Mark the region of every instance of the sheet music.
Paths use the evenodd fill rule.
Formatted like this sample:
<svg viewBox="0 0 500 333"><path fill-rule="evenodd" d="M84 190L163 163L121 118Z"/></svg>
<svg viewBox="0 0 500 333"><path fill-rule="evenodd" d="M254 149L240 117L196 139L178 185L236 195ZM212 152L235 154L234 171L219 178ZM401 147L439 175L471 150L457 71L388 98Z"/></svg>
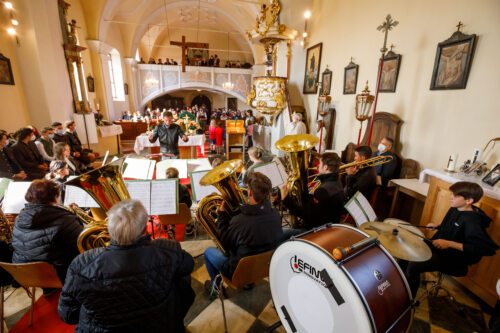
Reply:
<svg viewBox="0 0 500 333"><path fill-rule="evenodd" d="M5 178L0 178L0 200L3 198L6 191L9 185L12 181L11 179Z"/></svg>
<svg viewBox="0 0 500 333"><path fill-rule="evenodd" d="M187 162L187 173L190 174L193 172L208 170L211 170L212 168L208 158L201 158L197 159L188 159Z"/></svg>
<svg viewBox="0 0 500 333"><path fill-rule="evenodd" d="M128 191L132 199L139 200L143 204L147 211L149 215L151 215L150 211L151 209L150 204L151 206L151 181L147 180L134 180L132 181L124 181Z"/></svg>
<svg viewBox="0 0 500 333"><path fill-rule="evenodd" d="M281 186L286 180L287 179L283 179L277 164L275 161L271 161L271 162L264 164L254 168L254 172L259 172L265 175L271 180L272 186L273 188Z"/></svg>
<svg viewBox="0 0 500 333"><path fill-rule="evenodd" d="M288 175L284 166L280 159L278 157L274 157L272 161L274 161L277 165L282 178L286 181L288 179Z"/></svg>
<svg viewBox="0 0 500 333"><path fill-rule="evenodd" d="M123 176L124 178L141 179L152 179L155 162L157 161L146 159L127 158L124 162L124 167Z"/></svg>
<svg viewBox="0 0 500 333"><path fill-rule="evenodd" d="M367 199L358 191L347 203L345 207L349 213L355 221L358 227L364 223L369 222L376 221L377 217L373 209Z"/></svg>
<svg viewBox="0 0 500 333"><path fill-rule="evenodd" d="M10 182L5 193L3 202L2 209L5 214L18 214L24 207L26 202L25 195L28 189L32 182Z"/></svg>
<svg viewBox="0 0 500 333"><path fill-rule="evenodd" d="M184 159L168 159L157 163L156 166L156 179L166 179L166 171L169 167L173 167L177 169L179 172L179 177L180 179L187 178L188 176L187 166L188 160Z"/></svg>
<svg viewBox="0 0 500 333"><path fill-rule="evenodd" d="M168 180L151 181L151 215L178 214L178 179L166 179Z"/></svg>
<svg viewBox="0 0 500 333"><path fill-rule="evenodd" d="M94 199L84 190L78 187L70 185L66 185L65 187L64 206L68 206L73 203L83 208L98 208L100 207Z"/></svg>
<svg viewBox="0 0 500 333"><path fill-rule="evenodd" d="M213 185L205 186L200 185L200 179L210 170L204 170L206 171L202 171L192 172L190 175L192 192L193 200L195 201L199 201L208 195L212 193L215 193L220 194L220 193Z"/></svg>

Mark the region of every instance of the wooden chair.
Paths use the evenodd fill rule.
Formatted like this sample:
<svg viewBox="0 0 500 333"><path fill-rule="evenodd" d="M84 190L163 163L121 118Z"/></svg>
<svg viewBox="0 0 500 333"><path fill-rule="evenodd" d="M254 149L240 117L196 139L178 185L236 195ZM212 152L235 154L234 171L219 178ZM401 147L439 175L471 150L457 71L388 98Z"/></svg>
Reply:
<svg viewBox="0 0 500 333"><path fill-rule="evenodd" d="M11 274L11 275L19 284L25 288L31 300L29 326L31 326L33 317L35 298L35 288L62 288L62 284L53 266L45 262L36 262L15 264L0 262L0 267L1 267ZM0 317L2 325L1 333L3 333L3 321L4 291L5 291L3 286L1 287L0 312Z"/></svg>
<svg viewBox="0 0 500 333"><path fill-rule="evenodd" d="M159 221L161 226L168 225L187 225L192 219L191 211L189 207L184 203L180 203L179 206L179 210L178 214L172 214L158 215ZM161 232L161 227L160 230Z"/></svg>
<svg viewBox="0 0 500 333"><path fill-rule="evenodd" d="M221 301L225 332L228 333L224 301L224 293L225 295L224 284L225 284L235 289L240 289L244 287L260 281L268 277L271 258L275 250L271 250L269 251L241 258L231 278L221 275L223 281L218 289L218 295Z"/></svg>

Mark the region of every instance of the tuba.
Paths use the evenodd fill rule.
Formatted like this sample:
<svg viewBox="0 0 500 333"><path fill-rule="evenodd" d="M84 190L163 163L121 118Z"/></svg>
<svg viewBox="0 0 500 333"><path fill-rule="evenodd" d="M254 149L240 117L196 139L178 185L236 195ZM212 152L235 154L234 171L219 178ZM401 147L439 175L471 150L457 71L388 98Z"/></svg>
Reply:
<svg viewBox="0 0 500 333"><path fill-rule="evenodd" d="M96 169L83 174L64 183L64 184L78 187L86 191L98 204L104 211L108 211L113 205L123 200L130 199L130 195L122 178L121 173L124 158L122 158ZM110 242L110 238L107 227L107 221L97 221L88 216L83 210L73 205L68 209L76 214L84 224L84 230L80 233L77 243L78 248L81 253L92 248L108 246Z"/></svg>
<svg viewBox="0 0 500 333"><path fill-rule="evenodd" d="M225 202L226 212L231 216L235 216L240 211L240 205L246 203L246 199L242 192L237 179L236 172L242 168L242 160L233 159L225 162L211 170L200 179L200 185L204 186L213 185L221 194L213 193L205 197L200 202L196 214L197 219L203 226L209 235L220 249L226 254L224 247L220 239L219 231L216 225L217 211L222 202Z"/></svg>
<svg viewBox="0 0 500 333"><path fill-rule="evenodd" d="M290 207L295 211L292 213L297 213L303 210L303 202L306 200L308 192L308 150L316 145L320 141L316 136L309 134L299 134L297 135L289 135L285 136L276 142L275 145L278 150L288 153L290 166L290 173L287 182L288 195L292 201ZM298 221L294 221L291 226L293 228L297 228L301 226Z"/></svg>

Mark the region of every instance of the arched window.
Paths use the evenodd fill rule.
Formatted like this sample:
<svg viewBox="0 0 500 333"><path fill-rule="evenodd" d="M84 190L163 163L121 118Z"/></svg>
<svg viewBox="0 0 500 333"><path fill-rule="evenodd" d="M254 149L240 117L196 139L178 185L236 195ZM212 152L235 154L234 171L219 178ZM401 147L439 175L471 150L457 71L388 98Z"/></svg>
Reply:
<svg viewBox="0 0 500 333"><path fill-rule="evenodd" d="M136 50L135 60L138 62L140 62L141 59L140 58L139 49Z"/></svg>
<svg viewBox="0 0 500 333"><path fill-rule="evenodd" d="M124 87L122 70L120 54L115 48L108 55L108 61L109 73L111 88L112 95L114 100L124 101L125 99Z"/></svg>

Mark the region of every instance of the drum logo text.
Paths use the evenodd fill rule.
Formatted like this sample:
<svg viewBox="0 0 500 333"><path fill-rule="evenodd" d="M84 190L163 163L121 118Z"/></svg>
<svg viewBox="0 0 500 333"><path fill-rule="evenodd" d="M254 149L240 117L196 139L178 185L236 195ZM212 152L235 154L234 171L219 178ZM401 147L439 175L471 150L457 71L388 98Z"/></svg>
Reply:
<svg viewBox="0 0 500 333"><path fill-rule="evenodd" d="M385 281L378 285L378 294L382 296L385 290L391 286L391 283L387 280L385 280Z"/></svg>
<svg viewBox="0 0 500 333"><path fill-rule="evenodd" d="M296 254L295 256L291 257L290 263L292 271L295 273L300 273L302 272L317 282L324 285L325 283L322 276L321 275L321 270L319 270L307 262L299 258L298 258Z"/></svg>

